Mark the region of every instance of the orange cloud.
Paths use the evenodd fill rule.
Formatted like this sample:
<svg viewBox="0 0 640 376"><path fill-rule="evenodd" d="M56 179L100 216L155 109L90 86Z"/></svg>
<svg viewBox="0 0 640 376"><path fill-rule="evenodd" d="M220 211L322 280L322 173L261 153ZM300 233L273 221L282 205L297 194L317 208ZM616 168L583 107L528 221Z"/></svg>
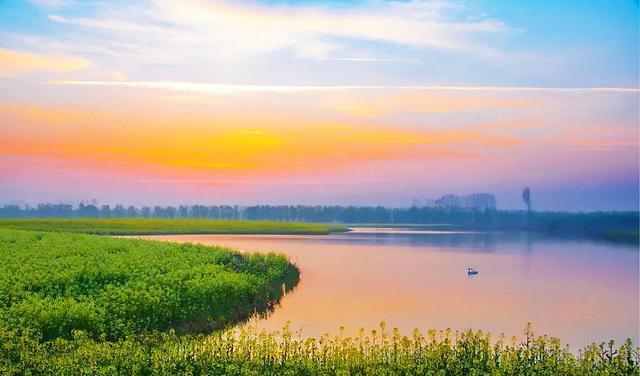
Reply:
<svg viewBox="0 0 640 376"><path fill-rule="evenodd" d="M608 150L615 149L623 147L636 147L640 146L640 142L636 141L613 141L591 140L569 140L566 142L568 145L582 147L593 150Z"/></svg>
<svg viewBox="0 0 640 376"><path fill-rule="evenodd" d="M334 95L330 107L334 110L358 116L378 116L401 112L455 112L468 111L485 108L523 108L531 105L531 100L522 98L510 98L498 96L428 93L417 91L407 91L399 93L364 93L354 99L354 94Z"/></svg>
<svg viewBox="0 0 640 376"><path fill-rule="evenodd" d="M472 132L457 131L399 130L362 125L322 124L298 126L286 123L276 126L252 122L243 125L236 119L199 120L176 115L163 118L132 116L122 119L119 114L12 105L0 107L0 119L3 136L0 140L0 155L45 158L78 161L80 166L115 171L153 171L163 174L212 175L227 177L263 176L326 171L368 162L395 159L428 160L432 159L477 157L483 148L516 145L518 140Z"/></svg>
<svg viewBox="0 0 640 376"><path fill-rule="evenodd" d="M64 56L57 56L24 52L0 48L0 78L5 77L12 77L36 71L57 72L67 72L79 70L86 68L90 65L87 60L80 58Z"/></svg>
<svg viewBox="0 0 640 376"><path fill-rule="evenodd" d="M563 144L587 150L604 151L622 148L633 147L637 148L640 144L640 140L638 136L636 127L630 127L606 125L595 125L591 126L578 128L570 128L563 130L560 134L560 139Z"/></svg>

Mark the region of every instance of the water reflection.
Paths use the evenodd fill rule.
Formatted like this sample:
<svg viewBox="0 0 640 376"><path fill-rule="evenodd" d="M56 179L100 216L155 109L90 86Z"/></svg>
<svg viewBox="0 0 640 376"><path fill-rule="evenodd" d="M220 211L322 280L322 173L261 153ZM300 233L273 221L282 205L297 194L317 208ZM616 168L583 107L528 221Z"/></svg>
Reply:
<svg viewBox="0 0 640 376"><path fill-rule="evenodd" d="M270 330L280 330L288 320L294 329L302 328L303 334L313 336L336 331L342 325L353 332L362 327L374 328L382 321L408 332L412 329L449 328L459 329L471 328L509 335L519 335L530 320L538 333L554 335L576 346L612 339L619 341L631 337L638 344L639 281L638 252L636 247L584 240L547 238L523 233L386 233L372 231L324 236L184 235L152 237L175 241L186 241L227 246L248 251L273 251L286 254L301 268L301 280L295 291L282 299L281 306L265 319L258 320L255 325ZM479 275L472 277L467 276L466 267L477 268Z"/></svg>

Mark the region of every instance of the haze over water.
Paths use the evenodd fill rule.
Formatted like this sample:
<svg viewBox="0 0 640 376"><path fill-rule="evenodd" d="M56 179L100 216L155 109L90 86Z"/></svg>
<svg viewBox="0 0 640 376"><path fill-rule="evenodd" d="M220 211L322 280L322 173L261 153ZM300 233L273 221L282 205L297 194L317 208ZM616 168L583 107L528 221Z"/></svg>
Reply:
<svg viewBox="0 0 640 376"><path fill-rule="evenodd" d="M359 328L374 329L384 320L389 328L397 327L407 335L414 329L481 329L490 333L521 336L527 322L531 322L535 333L556 336L576 350L590 343L615 339L618 343L628 338L639 344L639 255L637 247L585 240L544 238L523 234L450 233L405 233L378 229L326 236L264 235L188 235L148 236L144 238L227 246L246 251L285 253L301 270L301 281L268 318L255 320L250 324L269 330L280 330L290 320L293 332L302 329L302 336L316 336L328 333L337 334L340 326L345 326L347 334L355 334ZM467 276L466 267L479 269L479 274L473 277Z"/></svg>

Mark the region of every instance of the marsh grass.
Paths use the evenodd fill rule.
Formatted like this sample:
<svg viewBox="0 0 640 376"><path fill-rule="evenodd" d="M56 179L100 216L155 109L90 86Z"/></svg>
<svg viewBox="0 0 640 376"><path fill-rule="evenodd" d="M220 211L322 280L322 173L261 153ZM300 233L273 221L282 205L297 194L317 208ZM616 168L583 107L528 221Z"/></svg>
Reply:
<svg viewBox="0 0 640 376"><path fill-rule="evenodd" d="M346 227L338 225L314 223L268 221L236 220L182 219L130 218L93 219L76 218L74 219L0 219L0 228L5 228L38 231L52 231L82 233L102 235L136 235L181 234L284 234L317 235L346 231Z"/></svg>

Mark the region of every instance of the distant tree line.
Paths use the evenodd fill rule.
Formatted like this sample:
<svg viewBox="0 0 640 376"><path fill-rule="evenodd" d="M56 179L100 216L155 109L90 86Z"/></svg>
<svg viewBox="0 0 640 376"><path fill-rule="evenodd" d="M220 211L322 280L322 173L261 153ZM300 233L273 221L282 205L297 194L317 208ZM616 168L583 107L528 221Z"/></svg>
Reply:
<svg viewBox="0 0 640 376"><path fill-rule="evenodd" d="M0 217L5 218L132 218L136 217L147 218L195 218L228 219L270 220L285 221L362 223L463 223L469 221L486 221L495 214L495 210L478 211L463 209L451 209L426 207L394 208L379 206L374 207L338 206L322 206L286 205L278 206L264 205L243 207L226 205L216 205L212 206L196 205L140 207L117 205L113 206L107 205L80 204L76 206L69 204L41 204L34 206L6 205L0 208Z"/></svg>
<svg viewBox="0 0 640 376"><path fill-rule="evenodd" d="M82 204L75 206L68 204L41 204L34 207L30 206L6 205L0 208L0 218L131 218L135 217L148 218L201 218L227 220L243 219L312 222L329 222L375 224L442 224L451 228L517 230L523 229L540 230L548 232L579 232L600 233L604 231L637 230L640 222L638 212L601 212L583 213L510 211L490 209L480 210L471 209L418 206L399 208L393 208L381 206L352 206L262 205L245 207L225 205L217 205L145 206L141 207L117 205L113 206L105 205Z"/></svg>
<svg viewBox="0 0 640 376"><path fill-rule="evenodd" d="M34 207L29 205L22 207L18 205L6 205L0 208L0 218L137 218L198 218L221 219L242 219L241 209L237 206L222 205L212 206L195 205L191 206L144 206L140 207L117 205L113 206L107 205L80 204L76 206L69 204L40 204Z"/></svg>

